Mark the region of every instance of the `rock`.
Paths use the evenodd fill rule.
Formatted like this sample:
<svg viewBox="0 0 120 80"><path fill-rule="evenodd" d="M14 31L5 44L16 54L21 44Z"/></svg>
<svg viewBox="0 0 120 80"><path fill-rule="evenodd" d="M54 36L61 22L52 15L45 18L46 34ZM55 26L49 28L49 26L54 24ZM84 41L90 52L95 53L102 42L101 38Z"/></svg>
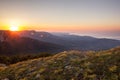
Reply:
<svg viewBox="0 0 120 80"><path fill-rule="evenodd" d="M37 74L35 78L40 78L40 74Z"/></svg>
<svg viewBox="0 0 120 80"><path fill-rule="evenodd" d="M6 64L1 64L0 62L0 67L7 67Z"/></svg>
<svg viewBox="0 0 120 80"><path fill-rule="evenodd" d="M10 80L7 78L3 79L1 80Z"/></svg>

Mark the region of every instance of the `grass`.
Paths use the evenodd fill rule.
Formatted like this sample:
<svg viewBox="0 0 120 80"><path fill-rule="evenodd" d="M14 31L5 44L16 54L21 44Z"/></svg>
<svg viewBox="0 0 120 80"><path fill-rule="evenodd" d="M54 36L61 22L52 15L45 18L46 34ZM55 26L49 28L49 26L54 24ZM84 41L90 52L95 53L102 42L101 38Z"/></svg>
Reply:
<svg viewBox="0 0 120 80"><path fill-rule="evenodd" d="M52 56L47 57L43 58L39 58L26 61L16 63L16 64L9 65L8 67L4 68L2 67L0 70L0 79L19 80L120 80L120 49L118 46L117 48L111 49L110 50L97 52L93 51L88 51L84 52L78 51L65 51Z"/></svg>

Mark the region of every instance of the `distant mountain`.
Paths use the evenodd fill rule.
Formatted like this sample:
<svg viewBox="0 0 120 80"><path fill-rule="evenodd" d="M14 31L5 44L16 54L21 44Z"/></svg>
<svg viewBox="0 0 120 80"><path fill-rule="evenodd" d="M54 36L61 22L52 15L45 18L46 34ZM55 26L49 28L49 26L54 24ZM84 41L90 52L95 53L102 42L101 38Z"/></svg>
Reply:
<svg viewBox="0 0 120 80"><path fill-rule="evenodd" d="M2 36L0 39L0 55L4 55L5 54L9 55L23 53L36 53L45 52L52 53L61 52L59 51L63 50L64 47L53 43L50 43L37 40L26 37L20 37L19 34L15 34L18 32L9 32L9 31L5 33L2 39Z"/></svg>
<svg viewBox="0 0 120 80"><path fill-rule="evenodd" d="M12 36L16 36L15 35L22 37L18 40L18 39L14 41L18 41L18 44L21 39L25 39L26 41L26 46L28 43L28 45L30 44L36 46L39 44L42 45L39 43L44 43L39 49L42 50L40 49L41 47L43 51L44 48L44 50L48 49L51 50L50 46L49 48L43 47L46 45L44 45L45 43L48 44L47 46L50 45L54 45L51 47L55 46L54 47L62 46L63 47L59 47L58 50L59 52L59 48L61 50L104 50L112 48L118 46L120 46L120 40L109 39L105 38L97 38L89 36L82 36L72 35L68 33L62 34L58 33L60 34L55 34L46 32L42 32L30 31L21 31L17 32L13 32L15 33L10 35ZM35 49L35 51L39 52L38 51L40 50L36 50L39 48L37 47L33 47L31 51ZM8 37L8 35L5 35L4 38L1 38L0 36L0 39L1 41ZM6 32L9 33L9 31L0 31L1 36L2 34L2 33ZM34 44L33 42L28 42L31 41L34 40ZM56 49L52 50L54 51L55 50L56 52ZM18 45L17 43L16 47ZM28 49L27 53L29 51ZM22 41L21 43L23 43Z"/></svg>
<svg viewBox="0 0 120 80"><path fill-rule="evenodd" d="M80 36L68 34L55 34L51 33L53 34L47 32L43 32L29 31L22 31L20 34L20 36L28 37L39 40L40 41L48 42L51 43L61 45L67 47L64 49L68 50L72 49L81 50L103 50L112 48L118 46L120 46L120 41L118 40L109 39L103 38L96 38L88 36Z"/></svg>

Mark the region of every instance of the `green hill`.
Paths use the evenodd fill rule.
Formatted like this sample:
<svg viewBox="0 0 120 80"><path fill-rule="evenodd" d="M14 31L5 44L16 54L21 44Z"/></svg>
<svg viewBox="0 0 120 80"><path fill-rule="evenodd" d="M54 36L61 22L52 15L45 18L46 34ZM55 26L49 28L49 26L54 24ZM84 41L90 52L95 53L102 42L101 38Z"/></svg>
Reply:
<svg viewBox="0 0 120 80"><path fill-rule="evenodd" d="M97 52L93 51L82 52L78 51L67 51L56 54L56 55L44 58L39 58L31 60L20 62L16 64L11 65L7 67L0 67L0 80L120 80L120 47L116 47L118 48L110 49L111 50Z"/></svg>

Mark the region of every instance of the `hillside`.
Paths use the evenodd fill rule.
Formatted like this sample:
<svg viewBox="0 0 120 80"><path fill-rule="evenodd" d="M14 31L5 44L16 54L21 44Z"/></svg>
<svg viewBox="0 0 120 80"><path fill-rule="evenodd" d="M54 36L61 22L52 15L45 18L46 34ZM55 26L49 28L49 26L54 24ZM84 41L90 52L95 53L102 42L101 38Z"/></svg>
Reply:
<svg viewBox="0 0 120 80"><path fill-rule="evenodd" d="M0 75L0 79L7 80L120 80L120 47L119 47L108 50L99 52L91 51L84 52L78 51L66 51L56 54L56 55L44 58L39 58L22 62L17 63L4 68L5 67L1 67Z"/></svg>
<svg viewBox="0 0 120 80"><path fill-rule="evenodd" d="M64 48L63 46L47 42L41 41L26 37L20 37L18 34L18 32L9 32L9 31L7 32L3 35L3 39L0 38L0 55L13 55L21 53L25 54L23 53L38 53L42 52L55 53L62 51ZM0 37L2 37L1 34Z"/></svg>
<svg viewBox="0 0 120 80"><path fill-rule="evenodd" d="M39 40L41 44L42 43L46 45L46 44L56 47L61 46L63 47L58 47L60 48L56 51L54 52L57 52L65 50L97 50L97 51L101 50L105 50L113 48L117 46L120 46L120 40L109 39L105 38L97 38L89 36L82 36L72 35L68 33L69 34L58 34L46 32L37 32L33 30L31 31L24 31L12 32L14 33L21 37L27 38L34 39L35 44L37 43L38 46L39 42L38 42ZM3 31L5 30L1 31L0 32L0 40L2 40L1 38L1 34L4 33L8 32L11 33L8 31ZM8 38L8 34L6 34L5 37L7 36ZM50 50L49 48L45 47L45 49L49 49ZM12 36L16 36L14 35L12 34ZM28 44L25 43L27 46L29 43ZM18 39L17 41L19 41ZM36 43L35 41L36 39ZM44 49L43 47L42 49ZM56 50L55 48L54 50Z"/></svg>
<svg viewBox="0 0 120 80"><path fill-rule="evenodd" d="M60 35L47 32L43 32L29 31L23 31L22 33L21 31L19 35L22 36L31 38L36 39L40 41L42 41L55 44L61 45L67 47L64 49L68 50L72 50L70 49L77 50L105 50L113 48L117 46L120 46L120 41L118 40L103 38L96 38L89 36L82 36L72 35L68 33L69 34L64 34Z"/></svg>

